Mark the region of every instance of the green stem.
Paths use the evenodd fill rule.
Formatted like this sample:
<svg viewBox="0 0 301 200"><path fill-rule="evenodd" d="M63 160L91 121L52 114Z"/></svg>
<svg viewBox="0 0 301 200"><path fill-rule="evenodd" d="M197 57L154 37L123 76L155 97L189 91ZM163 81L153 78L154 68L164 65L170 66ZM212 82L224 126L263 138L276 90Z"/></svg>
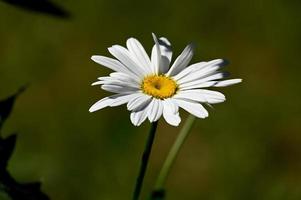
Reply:
<svg viewBox="0 0 301 200"><path fill-rule="evenodd" d="M133 196L133 200L138 200L140 195L143 183L144 178L145 176L145 172L146 172L149 159L152 147L155 136L156 131L158 123L158 121L152 123L151 127L147 141L144 152L142 157L140 169L139 174L137 178L136 184Z"/></svg>
<svg viewBox="0 0 301 200"><path fill-rule="evenodd" d="M194 123L195 119L196 118L192 115L190 115L187 119L177 138L168 154L168 155L166 159L160 172L159 171L159 175L155 185L155 192L158 191L163 191L164 185L168 176L172 166L178 154L180 149L188 135Z"/></svg>

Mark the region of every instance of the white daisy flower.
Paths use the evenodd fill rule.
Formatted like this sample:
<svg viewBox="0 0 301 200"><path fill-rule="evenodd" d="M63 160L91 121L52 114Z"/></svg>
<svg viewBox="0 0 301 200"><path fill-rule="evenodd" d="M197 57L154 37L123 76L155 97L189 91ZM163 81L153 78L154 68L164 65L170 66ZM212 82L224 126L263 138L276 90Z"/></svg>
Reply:
<svg viewBox="0 0 301 200"><path fill-rule="evenodd" d="M150 122L156 122L162 115L168 124L178 126L181 120L179 113L179 107L199 118L204 118L208 117L208 113L202 104L215 104L225 101L225 96L220 92L204 89L210 87L222 87L232 85L241 82L241 79L219 80L226 77L227 73L218 71L227 63L222 59L218 59L206 62L200 62L189 65L193 55L194 45L190 44L187 46L170 67L172 56L171 43L165 38L161 38L157 39L153 33L154 44L150 59L140 42L134 38L129 38L126 43L127 48L118 45L114 45L107 49L116 59L96 55L91 57L93 61L114 71L109 76L99 77L97 82L91 85L101 85L102 89L116 94L102 99L92 106L88 111L93 112L109 106L112 107L127 104L127 109L131 112L130 119L135 126L138 126L148 118Z"/></svg>

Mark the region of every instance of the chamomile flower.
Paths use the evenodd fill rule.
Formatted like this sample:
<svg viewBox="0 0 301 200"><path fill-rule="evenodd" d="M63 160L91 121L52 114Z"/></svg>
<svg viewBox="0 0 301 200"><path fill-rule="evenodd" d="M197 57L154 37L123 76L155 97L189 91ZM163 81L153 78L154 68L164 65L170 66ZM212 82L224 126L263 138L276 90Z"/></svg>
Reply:
<svg viewBox="0 0 301 200"><path fill-rule="evenodd" d="M116 94L103 98L94 104L89 111L93 112L106 107L112 107L127 104L127 109L131 112L130 119L135 126L138 126L148 118L150 122L156 122L162 115L168 124L178 126L181 120L179 113L179 107L199 118L204 118L208 117L208 113L203 104L211 105L225 101L225 96L220 92L204 89L210 87L223 87L235 84L241 82L241 79L220 80L227 76L227 73L219 71L226 63L223 59L218 59L206 62L200 62L189 65L193 55L194 45L189 44L171 65L172 55L171 44L165 37L158 38L153 34L155 44L152 49L150 58L137 38L129 38L126 43L126 48L119 45L114 45L107 49L116 59L96 55L91 57L93 61L114 71L109 76L99 77L97 82L91 85L101 85L102 89Z"/></svg>

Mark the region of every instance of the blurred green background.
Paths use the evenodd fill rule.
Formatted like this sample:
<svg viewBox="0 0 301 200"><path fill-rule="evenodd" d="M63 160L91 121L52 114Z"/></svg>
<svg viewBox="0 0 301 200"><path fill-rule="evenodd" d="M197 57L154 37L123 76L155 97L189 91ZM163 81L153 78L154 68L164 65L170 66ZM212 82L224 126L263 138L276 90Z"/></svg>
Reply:
<svg viewBox="0 0 301 200"><path fill-rule="evenodd" d="M74 15L70 19L64 20L21 10L0 1L0 99L4 98L15 92L22 85L30 83L28 90L18 99L13 113L3 130L5 136L18 131L19 136L16 150L8 168L19 181L42 180L43 190L54 200L111 200L130 199L138 170L140 159L149 127L148 122L139 127L135 127L130 123L129 114L125 107L108 108L92 114L88 113L88 109L94 102L108 94L90 85L97 77L107 75L110 71L92 62L90 56L96 54L108 56L107 47L114 44L125 44L126 39L131 36L138 38L150 53L153 43L150 32L169 38L173 46L175 56L179 54L186 44L192 41L196 43L197 47L193 62L218 58L226 58L231 62L227 68L233 76L245 79L242 84L219 90L226 94L227 101L210 109L210 117L204 120L198 120L179 156L167 184L167 200L187 199L192 200L204 199L209 200L301 200L301 89L300 85L301 21L301 0L276 0L230 1L220 0L204 1L194 0L178 1L99 0L75 1L57 1ZM143 200L147 197L153 185L161 165L179 129L169 126L162 119L160 123L143 192ZM183 120L188 115L182 111Z"/></svg>

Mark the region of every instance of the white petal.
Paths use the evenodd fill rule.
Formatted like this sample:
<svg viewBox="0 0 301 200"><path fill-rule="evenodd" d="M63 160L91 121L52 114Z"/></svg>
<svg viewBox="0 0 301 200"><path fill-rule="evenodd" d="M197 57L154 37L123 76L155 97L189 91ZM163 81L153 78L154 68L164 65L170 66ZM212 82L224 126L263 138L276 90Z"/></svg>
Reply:
<svg viewBox="0 0 301 200"><path fill-rule="evenodd" d="M136 112L141 110L145 108L150 102L152 98L151 96L140 93L142 94L136 98L131 99L128 103L127 106L128 110L130 111L134 111Z"/></svg>
<svg viewBox="0 0 301 200"><path fill-rule="evenodd" d="M113 100L108 97L106 97L100 100L94 104L93 104L89 110L89 112L94 112L101 109L106 107L110 105L112 101Z"/></svg>
<svg viewBox="0 0 301 200"><path fill-rule="evenodd" d="M127 93L138 92L139 90L139 89L131 87L124 86L118 85L103 85L100 87L104 90L115 93Z"/></svg>
<svg viewBox="0 0 301 200"><path fill-rule="evenodd" d="M131 76L122 72L114 72L110 74L110 76L99 77L97 82L93 83L92 86L96 85L105 84L112 84L123 85L128 86L126 85L136 88L140 88L140 83Z"/></svg>
<svg viewBox="0 0 301 200"><path fill-rule="evenodd" d="M118 94L107 97L104 98L100 100L93 105L91 107L89 110L90 112L94 112L101 109L106 107L108 106L112 107L114 106L118 106L126 103L132 98L136 96L138 94L133 93L131 94Z"/></svg>
<svg viewBox="0 0 301 200"><path fill-rule="evenodd" d="M163 108L161 104L161 100L160 100L153 98L149 106L148 114L148 118L150 121L151 122L157 121L161 116L162 114Z"/></svg>
<svg viewBox="0 0 301 200"><path fill-rule="evenodd" d="M208 62L201 62L193 64L189 66L182 71L173 78L176 80L182 83L190 81L196 79L198 79L207 75L209 75L215 71L226 65L227 62L224 60L220 59L216 59Z"/></svg>
<svg viewBox="0 0 301 200"><path fill-rule="evenodd" d="M145 50L141 44L138 40L134 38L131 38L127 40L127 47L132 56L133 60L135 60L137 64L144 67L147 72L148 73L152 73L151 64L151 63L150 59Z"/></svg>
<svg viewBox="0 0 301 200"><path fill-rule="evenodd" d="M140 119L142 115L143 111L144 110L137 112L132 112L130 115L130 119L133 125L138 126L138 122Z"/></svg>
<svg viewBox="0 0 301 200"><path fill-rule="evenodd" d="M132 125L139 126L146 120L149 107L149 106L145 107L144 109L137 112L132 112L130 116L131 122L134 124Z"/></svg>
<svg viewBox="0 0 301 200"><path fill-rule="evenodd" d="M197 117L201 118L205 118L208 117L208 113L206 109L199 103L198 103L191 101L187 101L180 99L175 99L179 107L183 108L183 109Z"/></svg>
<svg viewBox="0 0 301 200"><path fill-rule="evenodd" d="M194 79L193 76L196 76L196 72L198 74L196 78L198 78L201 76L203 76L209 74L209 73L219 69L224 66L228 63L226 60L221 59L217 59L207 62L201 62L193 64L189 66L182 71L173 78L178 81L181 80L182 83L184 81L181 79L186 79L190 80Z"/></svg>
<svg viewBox="0 0 301 200"><path fill-rule="evenodd" d="M114 59L102 56L94 55L90 58L93 60L93 61L97 63L106 67L115 71L121 71L125 72L126 70L124 66L118 61Z"/></svg>
<svg viewBox="0 0 301 200"><path fill-rule="evenodd" d="M160 38L159 38L158 42L161 54L161 59L160 63L158 67L158 72L161 73L165 73L168 71L172 56L171 44L166 38L162 37ZM158 62L157 57L157 44L155 44L152 49L152 64L155 66L157 66Z"/></svg>
<svg viewBox="0 0 301 200"><path fill-rule="evenodd" d="M178 105L177 104L174 99L170 98L166 99L165 98L164 103L168 106L170 106L168 107L172 110L171 111L173 114L178 113L179 109Z"/></svg>
<svg viewBox="0 0 301 200"><path fill-rule="evenodd" d="M200 80L200 81L205 82L213 80L217 80L225 78L229 76L229 73L227 72L217 72L219 73L215 73L209 76L205 77L201 79Z"/></svg>
<svg viewBox="0 0 301 200"><path fill-rule="evenodd" d="M140 90L140 86L136 83L134 83L130 81L122 81L114 78L110 78L112 79L102 81L98 81L93 83L92 86L97 85L103 84L106 85L114 85L122 87L135 88L136 90Z"/></svg>
<svg viewBox="0 0 301 200"><path fill-rule="evenodd" d="M193 44L189 44L177 58L173 64L168 72L167 71L167 76L174 76L180 72L185 68L186 68L190 61L191 61L193 54L194 49L194 45Z"/></svg>
<svg viewBox="0 0 301 200"><path fill-rule="evenodd" d="M92 82L91 86L94 86L103 84L104 81L97 81L93 83Z"/></svg>
<svg viewBox="0 0 301 200"><path fill-rule="evenodd" d="M163 110L163 104L162 100L159 100L157 99L158 108L154 121L158 121L161 116L162 116Z"/></svg>
<svg viewBox="0 0 301 200"><path fill-rule="evenodd" d="M199 88L217 87L224 87L236 84L241 82L243 80L241 79L228 79L230 80L218 81L210 81L198 84L197 85L187 86L185 88L181 88L181 90L189 90Z"/></svg>
<svg viewBox="0 0 301 200"><path fill-rule="evenodd" d="M184 77L195 71L196 69L200 69L206 66L207 62L198 62L200 63L196 63L191 65L187 67L179 73L172 78L175 80L179 80Z"/></svg>
<svg viewBox="0 0 301 200"><path fill-rule="evenodd" d="M156 74L156 72L157 70L155 69L159 68L158 63L158 58L159 60L158 56L157 45L155 44L152 49L151 56L151 62L152 66L151 64L152 69L152 73L155 74Z"/></svg>
<svg viewBox="0 0 301 200"><path fill-rule="evenodd" d="M179 117L179 113L175 114L168 113L165 111L164 113L163 111L163 116L167 123L173 126L178 126L180 124L181 120L180 115Z"/></svg>
<svg viewBox="0 0 301 200"><path fill-rule="evenodd" d="M180 84L180 89L194 88L198 88L200 87L199 85L208 81L216 80L224 78L230 75L226 72L219 72L212 75L208 76L207 77L196 80L194 80L190 82L186 82L182 84Z"/></svg>
<svg viewBox="0 0 301 200"><path fill-rule="evenodd" d="M206 99L207 97L208 103L212 98L212 100L214 99L218 101L222 101L221 102L226 100L225 95L220 92L216 91L209 90L203 89L198 89L198 93L199 92L205 95Z"/></svg>
<svg viewBox="0 0 301 200"><path fill-rule="evenodd" d="M207 90L197 89L195 90L191 90L179 91L178 94L175 95L174 98L179 99L194 101L203 103L207 103L212 104L224 102L226 99L224 95L222 93L215 91Z"/></svg>
<svg viewBox="0 0 301 200"><path fill-rule="evenodd" d="M140 93L134 93L132 94L124 95L117 98L113 100L110 106L111 107L122 105L127 103L132 99L140 95Z"/></svg>
<svg viewBox="0 0 301 200"><path fill-rule="evenodd" d="M207 103L207 101L204 95L204 94L198 92L194 90L187 90L183 91L179 91L174 97L174 98L181 99L189 99L193 101L205 103Z"/></svg>
<svg viewBox="0 0 301 200"><path fill-rule="evenodd" d="M111 77L109 76L105 76L103 77L99 77L98 80L103 81L107 80L111 80Z"/></svg>
<svg viewBox="0 0 301 200"><path fill-rule="evenodd" d="M95 55L90 58L95 62L108 68L114 70L112 71L121 72L131 75L129 76L134 76L136 79L137 77L138 76L121 63L118 60L102 56Z"/></svg>
<svg viewBox="0 0 301 200"><path fill-rule="evenodd" d="M177 81L178 84L183 84L189 82L196 81L194 80L199 80L207 76L212 74L214 72L220 68L219 66L212 66L214 67L207 68L201 69L203 70L195 71L191 72L191 73Z"/></svg>
<svg viewBox="0 0 301 200"><path fill-rule="evenodd" d="M150 122L154 122L151 120L153 120L155 111L157 104L155 102L155 98L153 98L149 105L148 114L147 112L148 118L150 121Z"/></svg>
<svg viewBox="0 0 301 200"><path fill-rule="evenodd" d="M127 49L119 45L113 45L112 47L108 48L109 52L128 68L128 69L139 77L142 78L147 74L147 71L141 67L134 61L133 61L129 52Z"/></svg>
<svg viewBox="0 0 301 200"><path fill-rule="evenodd" d="M158 99L156 99L157 109L155 116L153 120L154 122L159 120L162 115L163 111L163 105L162 100Z"/></svg>
<svg viewBox="0 0 301 200"><path fill-rule="evenodd" d="M164 37L160 37L158 41L160 46L161 52L161 56L166 57L168 60L170 64L172 57L172 52L171 45L170 41L166 38Z"/></svg>
<svg viewBox="0 0 301 200"><path fill-rule="evenodd" d="M110 77L115 78L121 81L134 83L139 84L140 84L141 80L137 81L137 79L134 79L133 76L131 76L127 74L120 72L112 72L114 73L110 73Z"/></svg>
<svg viewBox="0 0 301 200"><path fill-rule="evenodd" d="M228 79L230 80L218 81L217 82L217 83L212 86L216 87L224 87L236 84L242 82L242 79Z"/></svg>
<svg viewBox="0 0 301 200"><path fill-rule="evenodd" d="M155 34L153 32L152 35L155 43L155 45L152 50L151 58L152 66L152 71L154 74L158 74L160 68L161 60L161 51L159 43L157 38Z"/></svg>
<svg viewBox="0 0 301 200"><path fill-rule="evenodd" d="M202 83L195 85L188 86L182 87L180 89L181 91L194 89L201 88L214 87L214 85L219 81L210 81Z"/></svg>
<svg viewBox="0 0 301 200"><path fill-rule="evenodd" d="M170 101L163 100L165 101L161 102L163 103L163 116L167 123L171 124L169 125L178 126L180 124L181 120L181 119L178 112L174 112L174 105L173 107Z"/></svg>
<svg viewBox="0 0 301 200"><path fill-rule="evenodd" d="M192 72L186 76L178 80L178 84L181 84L194 81L195 80L199 80L212 75L218 72L216 71L222 68L220 67L223 67L223 65L208 65L205 67L200 68L202 69L197 69Z"/></svg>

